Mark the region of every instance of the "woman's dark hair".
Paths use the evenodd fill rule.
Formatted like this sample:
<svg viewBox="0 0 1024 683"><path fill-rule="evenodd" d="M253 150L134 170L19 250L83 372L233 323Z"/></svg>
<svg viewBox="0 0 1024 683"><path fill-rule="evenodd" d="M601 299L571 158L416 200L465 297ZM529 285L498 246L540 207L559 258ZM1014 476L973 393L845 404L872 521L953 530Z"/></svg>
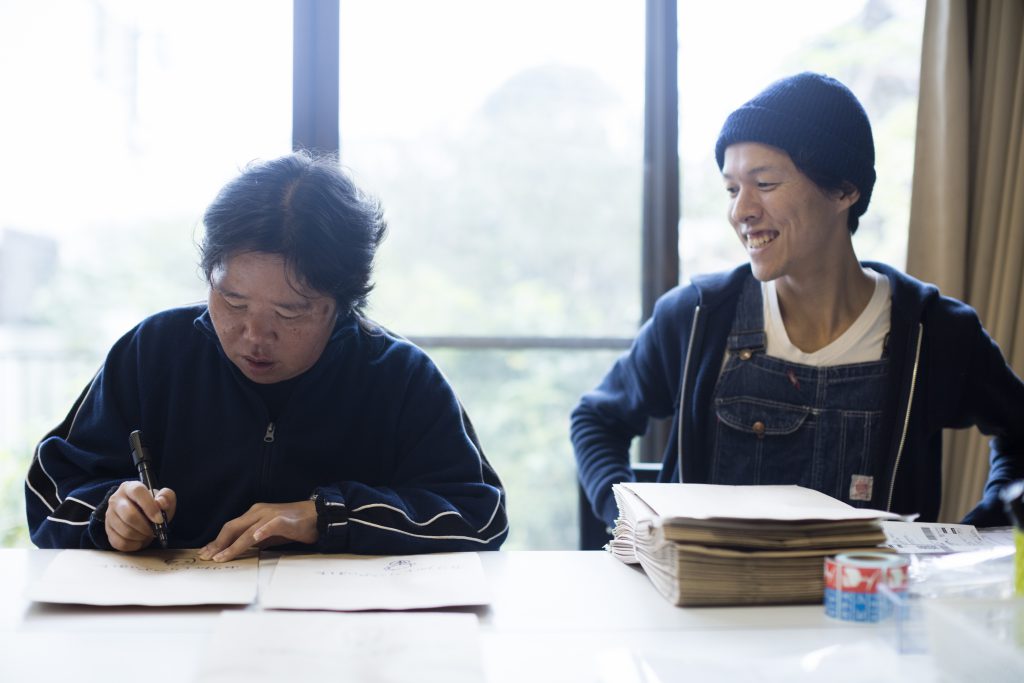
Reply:
<svg viewBox="0 0 1024 683"><path fill-rule="evenodd" d="M205 233L201 246L201 266L208 283L214 270L234 255L247 252L260 252L280 255L300 284L334 298L342 315L350 311L362 316L367 297L374 286L370 280L375 252L387 232L381 204L361 191L333 157L314 157L304 151L268 161L252 163L235 179L224 186L204 214Z"/></svg>

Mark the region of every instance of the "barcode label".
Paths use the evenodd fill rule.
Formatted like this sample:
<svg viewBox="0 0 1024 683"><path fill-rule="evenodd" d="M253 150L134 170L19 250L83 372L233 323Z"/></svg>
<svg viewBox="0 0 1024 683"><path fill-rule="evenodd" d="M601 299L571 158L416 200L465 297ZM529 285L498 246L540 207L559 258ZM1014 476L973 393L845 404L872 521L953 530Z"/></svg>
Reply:
<svg viewBox="0 0 1024 683"><path fill-rule="evenodd" d="M902 553L915 553L954 552L975 549L984 545L985 541L973 526L948 524L910 523L895 521L886 521L882 523L886 533L888 546Z"/></svg>

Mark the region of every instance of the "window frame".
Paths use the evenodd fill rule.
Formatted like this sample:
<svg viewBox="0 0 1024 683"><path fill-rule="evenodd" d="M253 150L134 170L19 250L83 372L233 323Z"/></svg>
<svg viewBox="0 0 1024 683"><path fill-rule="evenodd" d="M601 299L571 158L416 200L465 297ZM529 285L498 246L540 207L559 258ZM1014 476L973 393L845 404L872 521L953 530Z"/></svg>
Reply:
<svg viewBox="0 0 1024 683"><path fill-rule="evenodd" d="M657 298L679 283L678 244L680 209L679 156L678 151L677 0L645 0L645 80L642 213L641 318L637 327L651 316ZM340 35L340 0L294 0L293 147L341 157L339 105ZM516 336L437 335L411 337L411 341L422 347L472 351L489 350L628 350L632 337ZM654 423L640 442L639 461L659 463L667 439L668 423L661 421Z"/></svg>

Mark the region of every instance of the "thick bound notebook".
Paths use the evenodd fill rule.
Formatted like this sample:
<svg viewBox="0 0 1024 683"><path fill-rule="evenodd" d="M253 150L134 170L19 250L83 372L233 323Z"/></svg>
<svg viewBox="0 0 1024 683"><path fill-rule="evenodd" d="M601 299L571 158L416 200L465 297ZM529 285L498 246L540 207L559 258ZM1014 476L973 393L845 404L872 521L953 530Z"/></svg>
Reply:
<svg viewBox="0 0 1024 683"><path fill-rule="evenodd" d="M796 486L731 486L698 484L628 483L612 487L619 510L610 550L621 562L640 564L658 590L673 604L690 606L801 603L822 602L824 557L844 552L875 550L886 540L881 521L900 518L897 514L853 507L814 490Z"/></svg>

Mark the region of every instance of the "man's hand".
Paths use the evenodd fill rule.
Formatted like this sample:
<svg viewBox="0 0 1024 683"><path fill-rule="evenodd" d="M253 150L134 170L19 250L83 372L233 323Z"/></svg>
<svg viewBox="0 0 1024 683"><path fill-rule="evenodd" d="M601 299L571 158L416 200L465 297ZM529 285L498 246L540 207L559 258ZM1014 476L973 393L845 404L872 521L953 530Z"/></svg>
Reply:
<svg viewBox="0 0 1024 683"><path fill-rule="evenodd" d="M319 534L316 527L317 515L314 501L307 500L293 503L277 504L258 503L254 505L243 515L226 523L216 538L205 546L199 553L200 559L221 562L230 561L255 545L261 548L292 542L311 544L318 540Z"/></svg>
<svg viewBox="0 0 1024 683"><path fill-rule="evenodd" d="M171 489L165 488L158 490L155 497L140 481L127 481L122 483L109 498L104 527L109 541L115 550L130 552L147 547L155 537L153 524L163 522L162 512L166 514L168 521L173 518L176 508L176 494Z"/></svg>

